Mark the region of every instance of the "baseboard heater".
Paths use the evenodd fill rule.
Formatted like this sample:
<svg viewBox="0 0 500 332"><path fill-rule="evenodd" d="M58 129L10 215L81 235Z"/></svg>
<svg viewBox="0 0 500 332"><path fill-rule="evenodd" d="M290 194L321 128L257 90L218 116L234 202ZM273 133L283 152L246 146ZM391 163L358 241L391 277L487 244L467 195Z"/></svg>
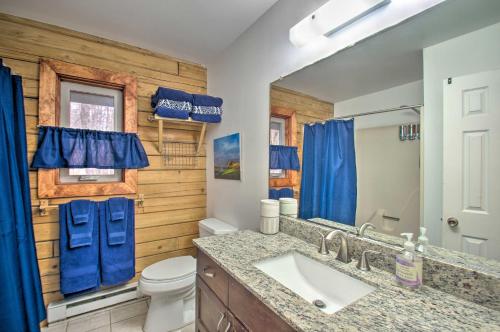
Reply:
<svg viewBox="0 0 500 332"><path fill-rule="evenodd" d="M60 301L49 303L47 310L47 320L49 324L100 309L142 297L137 290L137 282L102 290L92 293L68 298Z"/></svg>

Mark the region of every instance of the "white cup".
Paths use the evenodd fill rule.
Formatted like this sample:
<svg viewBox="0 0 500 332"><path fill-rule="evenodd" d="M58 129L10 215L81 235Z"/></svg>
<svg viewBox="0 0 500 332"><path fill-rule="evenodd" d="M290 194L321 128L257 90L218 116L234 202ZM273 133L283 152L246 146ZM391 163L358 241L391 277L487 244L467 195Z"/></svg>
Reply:
<svg viewBox="0 0 500 332"><path fill-rule="evenodd" d="M275 234L279 232L279 217L261 217L260 224L260 229L261 233L266 234Z"/></svg>
<svg viewBox="0 0 500 332"><path fill-rule="evenodd" d="M264 217L279 217L280 211L280 205L278 200L267 199L263 199L262 201L261 199L261 216Z"/></svg>
<svg viewBox="0 0 500 332"><path fill-rule="evenodd" d="M297 200L293 198L281 198L279 199L280 207L280 214L283 215L290 216L292 217L297 215L298 213L298 207Z"/></svg>

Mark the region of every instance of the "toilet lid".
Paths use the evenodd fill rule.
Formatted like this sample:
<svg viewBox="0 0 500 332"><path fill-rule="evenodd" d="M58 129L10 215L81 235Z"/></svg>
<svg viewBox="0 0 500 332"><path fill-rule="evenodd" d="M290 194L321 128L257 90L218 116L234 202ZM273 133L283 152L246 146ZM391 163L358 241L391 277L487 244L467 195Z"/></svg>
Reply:
<svg viewBox="0 0 500 332"><path fill-rule="evenodd" d="M191 256L182 256L180 257L170 258L153 264L145 268L142 272L142 277L146 279L153 280L170 280L182 278L194 274L196 271L196 260Z"/></svg>

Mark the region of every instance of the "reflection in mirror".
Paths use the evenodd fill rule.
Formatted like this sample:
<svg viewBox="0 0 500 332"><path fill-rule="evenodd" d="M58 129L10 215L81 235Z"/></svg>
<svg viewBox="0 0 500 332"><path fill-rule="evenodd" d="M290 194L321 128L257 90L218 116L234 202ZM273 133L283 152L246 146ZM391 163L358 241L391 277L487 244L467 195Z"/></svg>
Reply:
<svg viewBox="0 0 500 332"><path fill-rule="evenodd" d="M403 243L400 234L407 231L414 234L413 240L492 259L500 260L500 196L500 155L497 151L500 141L500 46L497 41L500 34L500 5L489 1L470 2L456 1L445 3L327 58L276 81L271 86L270 139L270 198L293 197L299 201L299 218L338 228L359 232L359 228L366 223L374 224L375 229L367 229L364 235L373 239L399 245ZM300 167L292 168L292 158L300 159ZM457 19L457 13L469 13ZM435 248L436 255L444 251Z"/></svg>

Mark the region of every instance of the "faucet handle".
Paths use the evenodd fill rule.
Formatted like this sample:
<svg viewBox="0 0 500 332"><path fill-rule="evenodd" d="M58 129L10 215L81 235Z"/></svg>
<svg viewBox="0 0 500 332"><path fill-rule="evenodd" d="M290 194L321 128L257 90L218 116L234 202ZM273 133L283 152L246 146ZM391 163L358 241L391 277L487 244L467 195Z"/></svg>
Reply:
<svg viewBox="0 0 500 332"><path fill-rule="evenodd" d="M320 246L318 250L319 253L323 255L328 255L329 253L329 252L326 241L326 236L318 230L317 229L318 235L319 233L321 237L321 241Z"/></svg>
<svg viewBox="0 0 500 332"><path fill-rule="evenodd" d="M364 271L370 271L371 269L369 263L368 257L368 253L373 254L379 254L380 252L372 250L364 250L361 255L360 259L359 259L356 267L361 270Z"/></svg>

